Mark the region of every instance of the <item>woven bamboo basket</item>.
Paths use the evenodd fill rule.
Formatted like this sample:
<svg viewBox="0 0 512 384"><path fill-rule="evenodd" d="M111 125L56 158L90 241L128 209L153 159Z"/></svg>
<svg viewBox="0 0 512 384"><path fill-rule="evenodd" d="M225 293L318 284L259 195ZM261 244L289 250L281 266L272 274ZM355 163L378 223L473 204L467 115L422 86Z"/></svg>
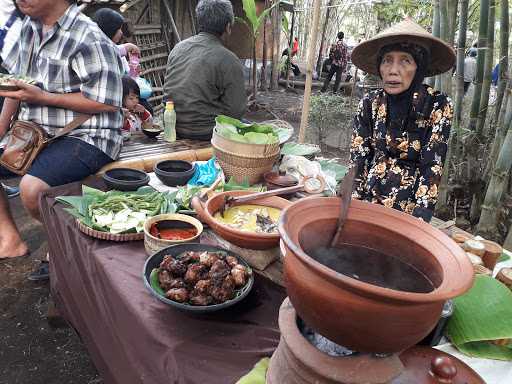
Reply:
<svg viewBox="0 0 512 384"><path fill-rule="evenodd" d="M137 233L115 234L108 232L104 232L93 229L85 225L78 220L76 221L79 230L85 234L91 237L104 240L115 241L119 242L130 241L136 241L144 239L144 232Z"/></svg>
<svg viewBox="0 0 512 384"><path fill-rule="evenodd" d="M211 142L214 154L228 180L232 176L236 182L241 183L247 180L251 185L260 182L264 173L271 171L273 166L280 156L280 144L253 144L243 143L228 139L222 136L214 128ZM280 120L264 121L262 124L272 125L290 130L290 137L293 132L293 127L287 122Z"/></svg>
<svg viewBox="0 0 512 384"><path fill-rule="evenodd" d="M213 146L230 153L239 154L243 154L250 157L265 157L270 156L274 154L279 151L279 143L271 144L252 144L239 142L226 138L222 136L214 129L212 137L211 142Z"/></svg>

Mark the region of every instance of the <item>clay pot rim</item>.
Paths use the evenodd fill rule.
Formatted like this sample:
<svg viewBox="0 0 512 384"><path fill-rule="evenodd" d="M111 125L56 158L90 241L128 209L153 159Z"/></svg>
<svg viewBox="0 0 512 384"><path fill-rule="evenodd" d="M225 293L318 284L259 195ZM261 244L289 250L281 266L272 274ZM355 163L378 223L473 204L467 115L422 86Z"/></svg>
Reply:
<svg viewBox="0 0 512 384"><path fill-rule="evenodd" d="M376 215L391 217L416 227L429 235L432 239L445 238L451 242L439 242L452 256L449 260L453 266L458 266L457 271L453 271L444 264L436 257L437 261L443 270L443 279L440 285L430 292L426 293L416 293L385 288L366 283L334 271L318 262L305 253L300 246L296 245L287 234L285 222L290 210L296 205L307 200L315 200L322 199L327 203L339 202L340 198L332 197L321 197L313 196L295 202L283 211L279 220L278 229L285 246L298 256L300 261L306 264L318 273L332 281L340 281L349 289L365 294L378 297L383 299L419 303L432 303L458 296L467 291L473 285L473 278L462 284L463 280L454 278L455 275L464 274L464 270L469 274L473 275L473 268L463 251L455 242L441 231L427 223L408 214L379 205L353 199L349 211L349 221L350 219L350 212L356 209L368 210L364 207L370 207L374 210ZM399 233L392 228L386 228L393 232ZM454 286L453 281L459 282L458 286Z"/></svg>
<svg viewBox="0 0 512 384"><path fill-rule="evenodd" d="M279 231L273 234L259 233L239 230L224 224L215 219L213 215L217 212L211 213L210 207L216 199L219 199L224 196L241 196L255 193L251 191L236 190L232 191L228 191L219 193L208 199L204 206L204 210L209 221L211 221L214 225L239 236L249 238L252 240L276 240L280 239ZM271 206L267 203L263 204L262 201L279 201L285 205L287 205L283 208L273 207L281 210L281 217L286 208L292 204L291 202L278 196L271 196L255 200L246 204L256 205ZM244 203L239 205L245 205Z"/></svg>

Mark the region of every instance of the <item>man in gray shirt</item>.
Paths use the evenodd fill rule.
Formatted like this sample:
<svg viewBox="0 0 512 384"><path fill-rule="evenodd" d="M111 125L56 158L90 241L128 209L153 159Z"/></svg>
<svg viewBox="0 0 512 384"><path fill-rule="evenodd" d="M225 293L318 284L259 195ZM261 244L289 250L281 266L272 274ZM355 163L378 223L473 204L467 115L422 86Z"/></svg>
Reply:
<svg viewBox="0 0 512 384"><path fill-rule="evenodd" d="M242 117L246 109L246 97L243 72L243 68L238 57L224 46L223 42L230 34L234 19L233 9L230 0L201 0L196 7L196 14L199 33L177 44L170 53L168 60L164 88L165 99L174 103L177 118L176 127L177 137L204 140L210 140L217 115L222 114L236 118Z"/></svg>

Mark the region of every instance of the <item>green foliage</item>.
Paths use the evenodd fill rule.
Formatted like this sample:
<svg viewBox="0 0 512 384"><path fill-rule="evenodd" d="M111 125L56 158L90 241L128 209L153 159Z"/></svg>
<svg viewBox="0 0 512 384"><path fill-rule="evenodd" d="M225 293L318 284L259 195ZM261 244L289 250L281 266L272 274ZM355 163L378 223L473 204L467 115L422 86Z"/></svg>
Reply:
<svg viewBox="0 0 512 384"><path fill-rule="evenodd" d="M432 1L426 0L404 0L396 1L391 1L383 2L375 4L373 10L377 16L378 21L384 28L403 20L407 16L411 17L422 26L426 28L432 25L433 10Z"/></svg>
<svg viewBox="0 0 512 384"><path fill-rule="evenodd" d="M243 9L246 17L249 22L248 25L251 30L254 39L258 38L259 30L265 19L274 7L278 5L281 1L276 1L272 6L262 11L259 17L256 12L256 0L242 0L243 4Z"/></svg>
<svg viewBox="0 0 512 384"><path fill-rule="evenodd" d="M310 114L309 118L310 120L317 128L329 128L333 126L337 126L348 117L348 113L347 106L345 105L343 97L329 94L312 95L311 98Z"/></svg>

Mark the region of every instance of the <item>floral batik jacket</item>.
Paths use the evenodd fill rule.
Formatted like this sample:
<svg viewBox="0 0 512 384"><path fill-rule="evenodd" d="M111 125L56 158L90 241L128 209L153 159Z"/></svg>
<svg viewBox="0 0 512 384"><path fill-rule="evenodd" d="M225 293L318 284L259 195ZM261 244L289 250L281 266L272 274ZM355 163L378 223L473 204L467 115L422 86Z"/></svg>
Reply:
<svg viewBox="0 0 512 384"><path fill-rule="evenodd" d="M421 86L418 91L413 93L412 109L404 126L388 124L387 113L388 106L386 93L381 89L367 95L361 100L354 122L351 150L351 164L356 167L356 177L353 197L400 210L429 222L432 217L438 195L438 186L440 182L447 150L447 146L452 122L453 108L451 101L448 97L426 86Z"/></svg>

